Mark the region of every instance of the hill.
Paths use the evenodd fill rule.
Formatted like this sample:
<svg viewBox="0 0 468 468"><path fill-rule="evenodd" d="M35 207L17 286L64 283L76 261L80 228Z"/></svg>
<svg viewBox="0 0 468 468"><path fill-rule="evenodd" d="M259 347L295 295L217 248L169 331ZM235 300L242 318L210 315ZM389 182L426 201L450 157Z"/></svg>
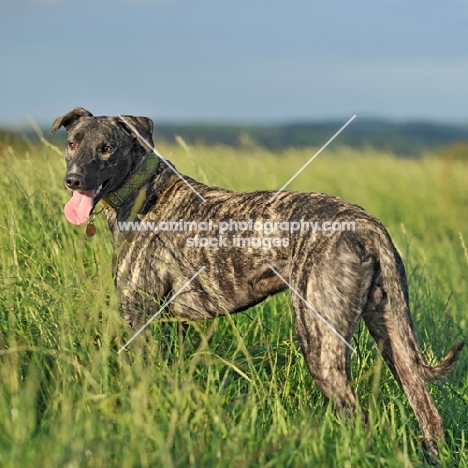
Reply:
<svg viewBox="0 0 468 468"><path fill-rule="evenodd" d="M318 122L294 122L282 124L251 124L207 123L177 123L155 122L155 142L172 143L178 134L189 144L216 145L225 145L235 147L258 146L277 151L292 147L302 147L321 146L338 131L347 120L343 119ZM371 147L392 152L398 155L417 155L423 152L435 150L462 142L468 142L468 125L459 125L417 121L403 122L399 123L381 119L361 119L357 118L340 135L338 141L340 146L349 146L355 148ZM23 140L33 142L38 138L33 131L19 132L0 131L0 141L16 142ZM64 136L60 134L52 140L59 142ZM44 134L48 134L48 129L44 129Z"/></svg>

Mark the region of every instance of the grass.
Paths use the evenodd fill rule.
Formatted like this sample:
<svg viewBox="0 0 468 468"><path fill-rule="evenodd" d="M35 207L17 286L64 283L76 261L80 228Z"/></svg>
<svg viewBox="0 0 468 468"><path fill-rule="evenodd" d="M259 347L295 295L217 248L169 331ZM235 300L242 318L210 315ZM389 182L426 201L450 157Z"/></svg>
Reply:
<svg viewBox="0 0 468 468"><path fill-rule="evenodd" d="M4 146L0 163L0 276L0 467L302 467L306 466L363 467L424 466L419 428L406 400L379 357L376 348L361 324L352 343L359 351L353 358L353 379L360 402L370 414L370 430L367 434L359 420L339 418L322 399L306 368L293 333L290 300L287 294L276 296L246 312L208 322L193 323L184 341L173 324L169 353L163 356L161 322L155 321L146 340L138 337L124 354L115 352L132 333L120 318L111 276L112 241L102 215L96 221L97 235L91 239L65 221L62 210L68 196L62 186L64 164L58 150L46 145L37 145L20 152ZM320 191L336 194L365 207L386 224L406 262L410 282L411 304L420 342L429 361L435 364L455 341L467 336L468 274L467 162L426 157L418 160L404 160L369 149L359 155L349 148L336 148L323 153L291 184L290 189ZM165 146L158 149L184 173L208 183L238 190L277 189L313 154L313 150L290 150L275 155L259 148L241 149ZM430 390L445 420L446 437L440 456L444 467L468 467L468 357L465 351L454 373L443 383L432 385Z"/></svg>

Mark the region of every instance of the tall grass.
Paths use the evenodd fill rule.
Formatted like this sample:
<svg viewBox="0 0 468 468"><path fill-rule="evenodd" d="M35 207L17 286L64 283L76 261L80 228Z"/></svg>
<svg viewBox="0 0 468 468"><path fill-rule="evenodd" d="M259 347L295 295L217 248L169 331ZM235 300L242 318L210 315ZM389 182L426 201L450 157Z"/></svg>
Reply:
<svg viewBox="0 0 468 468"><path fill-rule="evenodd" d="M102 215L96 220L97 236L88 240L81 229L67 224L61 211L68 196L61 186L65 163L55 149L42 145L19 153L5 147L0 162L0 278L0 467L269 467L340 466L387 467L420 466L423 462L419 428L405 398L380 359L366 330L360 325L354 338L353 379L360 402L369 411L370 429L367 434L359 419L340 419L324 401L310 377L292 331L292 316L289 295L277 295L244 313L207 322L193 322L184 340L174 322L170 336L164 339L161 321L155 321L148 334L135 340L125 354L116 352L132 332L121 320L111 278L112 241ZM405 260L410 280L411 303L420 341L429 362L436 362L456 340L467 336L468 274L467 162L435 159L404 160L370 150L358 154L345 147L321 154L288 188L333 193L365 207L386 224ZM207 183L236 190L277 189L313 154L311 150L292 150L276 155L260 149L166 147L158 148L182 172ZM466 352L448 381L430 387L446 424L446 440L440 454L444 466L468 466L468 361ZM162 341L169 340L169 353L162 352Z"/></svg>

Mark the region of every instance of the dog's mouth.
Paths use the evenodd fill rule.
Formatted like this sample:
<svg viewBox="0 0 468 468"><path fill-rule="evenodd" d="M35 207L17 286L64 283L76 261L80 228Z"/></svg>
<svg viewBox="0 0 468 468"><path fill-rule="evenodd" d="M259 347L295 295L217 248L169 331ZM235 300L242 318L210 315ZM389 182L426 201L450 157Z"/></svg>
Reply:
<svg viewBox="0 0 468 468"><path fill-rule="evenodd" d="M81 225L87 221L94 207L106 192L106 190L110 184L112 178L110 178L101 183L100 186L95 190L75 190L71 192L72 199L64 206L64 213L67 220L71 223L77 225Z"/></svg>

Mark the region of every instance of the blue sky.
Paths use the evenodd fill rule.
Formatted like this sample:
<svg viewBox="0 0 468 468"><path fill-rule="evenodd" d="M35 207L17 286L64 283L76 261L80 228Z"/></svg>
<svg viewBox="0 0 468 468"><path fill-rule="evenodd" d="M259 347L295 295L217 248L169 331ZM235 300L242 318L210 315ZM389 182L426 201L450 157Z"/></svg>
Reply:
<svg viewBox="0 0 468 468"><path fill-rule="evenodd" d="M27 115L46 125L78 105L98 115L134 114L150 116L157 121L283 122L335 118L346 120L354 114L359 116L468 122L468 0L356 0L352 1L272 0L0 0L0 125L18 125L27 121Z"/></svg>

